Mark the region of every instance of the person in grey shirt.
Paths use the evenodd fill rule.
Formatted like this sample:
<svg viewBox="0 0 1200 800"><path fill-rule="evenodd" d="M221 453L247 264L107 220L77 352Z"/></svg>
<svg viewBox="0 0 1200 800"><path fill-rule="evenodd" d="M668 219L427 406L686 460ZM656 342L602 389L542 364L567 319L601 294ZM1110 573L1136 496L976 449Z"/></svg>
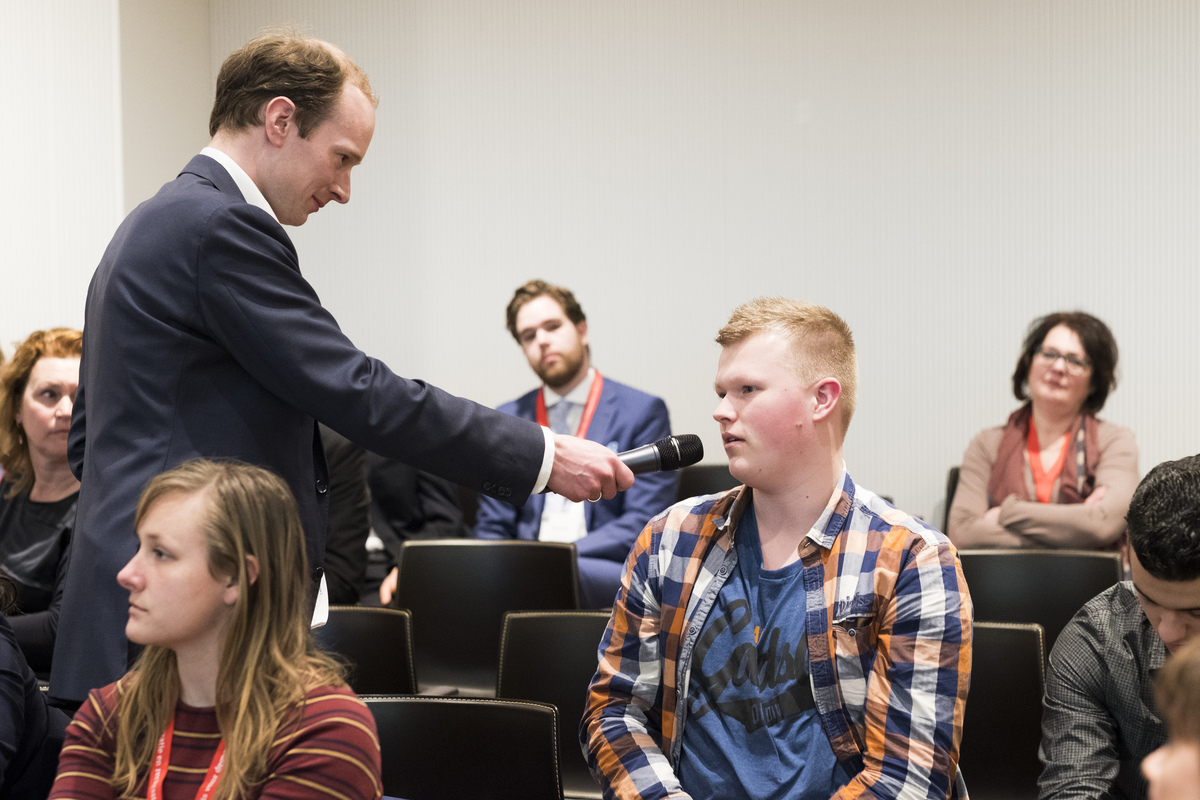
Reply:
<svg viewBox="0 0 1200 800"><path fill-rule="evenodd" d="M1136 490L1127 515L1132 579L1118 584L1087 603L1062 632L1052 649L1048 669L1040 755L1044 768L1039 783L1040 800L1065 800L1069 798L1147 798L1147 785L1138 768L1144 758L1166 742L1166 731L1153 699L1153 678L1169 654L1200 632L1200 455L1158 465L1146 476Z"/></svg>

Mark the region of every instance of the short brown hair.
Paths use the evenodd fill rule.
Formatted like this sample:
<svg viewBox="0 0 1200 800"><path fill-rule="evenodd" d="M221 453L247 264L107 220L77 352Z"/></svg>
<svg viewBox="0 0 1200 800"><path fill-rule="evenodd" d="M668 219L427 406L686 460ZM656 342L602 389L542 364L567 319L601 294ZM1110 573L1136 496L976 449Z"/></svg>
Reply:
<svg viewBox="0 0 1200 800"><path fill-rule="evenodd" d="M27 441L23 429L15 419L22 406L24 392L33 369L40 358L70 358L82 356L82 333L75 329L59 327L54 329L34 331L15 351L11 361L0 374L0 462L6 470L5 478L10 485L9 497L27 492L33 487L34 477Z"/></svg>
<svg viewBox="0 0 1200 800"><path fill-rule="evenodd" d="M375 107L379 104L365 73L341 50L322 40L285 31L260 34L226 59L218 74L215 99L210 118L210 137L222 129L238 131L263 123L263 109L266 103L278 96L288 97L296 106L295 120L300 137L305 137L329 117L347 81L361 90Z"/></svg>
<svg viewBox="0 0 1200 800"><path fill-rule="evenodd" d="M1021 402L1029 401L1028 388L1028 377L1034 356L1051 330L1060 325L1065 326L1077 335L1091 364L1090 391L1083 404L1084 409L1094 414L1102 409L1110 392L1117 387L1117 374L1118 350L1115 339L1107 326L1095 316L1081 311L1053 313L1039 318L1031 323L1022 347L1022 352L1012 376L1013 395Z"/></svg>
<svg viewBox="0 0 1200 800"><path fill-rule="evenodd" d="M1200 638L1193 638L1170 657L1155 680L1155 700L1158 711L1166 724L1169 736L1173 740L1200 742Z"/></svg>
<svg viewBox="0 0 1200 800"><path fill-rule="evenodd" d="M786 336L791 345L792 365L803 382L812 382L824 377L834 377L842 385L839 401L843 437L847 431L856 406L857 370L855 347L850 328L842 318L827 308L807 302L777 297L761 297L735 308L728 322L717 334L716 342L725 348L763 332L776 332Z"/></svg>
<svg viewBox="0 0 1200 800"><path fill-rule="evenodd" d="M563 287L550 284L540 279L535 279L527 282L516 290L506 309L506 320L507 328L515 340L520 342L516 325L517 315L524 305L540 296L548 296L559 304L570 321L576 325L586 321L586 317L580 305L571 291Z"/></svg>

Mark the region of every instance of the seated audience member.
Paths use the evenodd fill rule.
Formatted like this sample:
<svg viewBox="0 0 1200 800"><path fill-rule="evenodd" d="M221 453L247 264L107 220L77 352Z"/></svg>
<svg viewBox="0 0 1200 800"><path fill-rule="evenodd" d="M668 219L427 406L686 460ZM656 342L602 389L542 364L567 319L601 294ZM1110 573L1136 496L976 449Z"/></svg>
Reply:
<svg viewBox="0 0 1200 800"><path fill-rule="evenodd" d="M1086 604L1059 636L1049 658L1040 756L1045 766L1038 785L1042 800L1107 797L1146 798L1146 785L1138 770L1143 759L1166 741L1166 732L1154 704L1152 680L1170 652L1177 652L1200 628L1200 455L1157 465L1138 486L1128 510L1128 532L1133 582L1121 582Z"/></svg>
<svg viewBox="0 0 1200 800"><path fill-rule="evenodd" d="M506 310L507 329L521 347L533 372L541 379L543 385L498 409L511 415L535 421L557 433L593 440L620 452L656 441L671 434L667 405L661 400L601 375L590 362L589 328L582 308L570 290L535 279L517 289ZM621 568L636 537L646 522L676 500L678 473L660 472L641 475L631 489L609 500L572 503L556 495L543 494L530 497L521 509L481 495L475 531L477 538L575 542L577 549L583 607L590 608L610 607L620 584Z"/></svg>
<svg viewBox="0 0 1200 800"><path fill-rule="evenodd" d="M6 360L3 350L0 348L0 378L3 377ZM5 472L3 464L0 462L0 479L4 478Z"/></svg>
<svg viewBox="0 0 1200 800"><path fill-rule="evenodd" d="M78 380L82 337L79 331L64 327L32 333L17 349L0 379L0 461L7 470L0 484L0 568L17 586L16 610L8 620L31 667L38 672L49 672L52 657L80 485L70 470L67 457L67 441Z"/></svg>
<svg viewBox="0 0 1200 800"><path fill-rule="evenodd" d="M370 495L367 485L365 453L363 448L323 424L318 425L327 463L329 500L324 568L329 603L336 605L354 605L358 603L365 583L368 557L366 545L370 527L368 517Z"/></svg>
<svg viewBox="0 0 1200 800"><path fill-rule="evenodd" d="M211 780L218 780L214 800L316 797L373 800L381 795L380 753L372 714L342 681L340 668L314 647L309 633L308 572L301 521L291 491L285 481L261 468L238 463L195 460L155 477L141 495L135 518L139 549L117 577L130 596L127 637L145 647L133 668L117 682L92 691L68 729L51 798L193 797Z"/></svg>
<svg viewBox="0 0 1200 800"><path fill-rule="evenodd" d="M1155 701L1167 726L1168 742L1145 758L1142 764L1142 771L1149 784L1149 800L1200 800L1200 639L1195 638L1168 659L1166 665L1155 681Z"/></svg>
<svg viewBox="0 0 1200 800"><path fill-rule="evenodd" d="M368 482L371 496L370 523L373 536L368 542L367 583L363 603L389 605L395 592L397 577L396 562L400 546L406 541L464 538L470 536L470 528L459 500L460 490L453 483L399 461L372 453L367 453Z"/></svg>
<svg viewBox="0 0 1200 800"><path fill-rule="evenodd" d="M61 710L47 706L45 697L34 674L27 664L4 614L10 608L16 592L15 587L7 577L0 573L0 798L7 800L44 800L52 784L68 718Z"/></svg>
<svg viewBox="0 0 1200 800"><path fill-rule="evenodd" d="M958 547L1119 548L1125 525L1124 516L1138 478L1136 445L1132 431L1096 418L1116 384L1117 344L1107 326L1094 316L1079 311L1053 313L1033 321L1011 380L1015 397L1025 404L1011 414L1005 426L985 429L972 440L964 456L957 487L950 510L947 534Z"/></svg>
<svg viewBox="0 0 1200 800"><path fill-rule="evenodd" d="M468 535L454 484L403 463L365 450L324 425L319 426L328 466L330 498L325 562L330 604L388 605L395 590L395 555L400 543L409 539L461 538Z"/></svg>
<svg viewBox="0 0 1200 800"><path fill-rule="evenodd" d="M855 407L856 359L851 331L837 314L812 304L771 297L740 306L716 338L722 348L715 380L717 420L732 475L745 484L722 494L683 501L646 525L629 556L589 694L580 735L606 798L949 798L966 796L958 761L971 658L971 604L954 548L943 535L854 482L843 463L843 441Z"/></svg>

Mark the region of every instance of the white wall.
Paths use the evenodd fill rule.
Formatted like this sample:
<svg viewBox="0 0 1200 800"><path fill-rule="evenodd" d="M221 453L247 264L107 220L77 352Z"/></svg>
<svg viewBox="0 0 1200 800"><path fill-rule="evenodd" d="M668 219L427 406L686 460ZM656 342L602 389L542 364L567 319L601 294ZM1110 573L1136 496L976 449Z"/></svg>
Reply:
<svg viewBox="0 0 1200 800"><path fill-rule="evenodd" d="M173 179L192 156L208 143L208 120L213 101L215 68L210 60L209 18L211 13L209 0L120 0L121 79L124 174L123 205L126 213L157 192L164 183Z"/></svg>
<svg viewBox="0 0 1200 800"><path fill-rule="evenodd" d="M917 514L933 513L946 473L977 429L1002 422L1014 405L1007 384L1025 327L1034 316L1077 306L1108 320L1121 344L1123 382L1102 415L1136 430L1144 472L1156 462L1200 451L1198 348L1192 317L1200 295L1197 230L1200 207L1200 8L1190 0L1157 0L1136 4L1078 0L787 2L495 0L210 0L210 83L222 58L263 27L292 21L344 47L369 73L382 100L371 154L355 176L353 205L326 209L294 233L305 272L353 339L399 371L494 405L532 386L533 377L503 327L503 308L515 286L534 275L571 286L588 312L596 364L609 375L666 397L677 431L702 433L711 461L722 458L711 413L716 331L736 304L759 294L782 294L824 303L844 315L857 333L862 388L845 455L855 477Z"/></svg>
<svg viewBox="0 0 1200 800"><path fill-rule="evenodd" d="M4 120L0 127L0 153L4 154L5 170L0 202L0 347L6 355L34 329L63 325L82 326L84 298L90 276L121 215L122 178L117 4L116 0L40 0L36 2L0 1L0 33L6 54L7 87Z"/></svg>
<svg viewBox="0 0 1200 800"><path fill-rule="evenodd" d="M400 370L492 404L508 399L533 384L526 365L503 329L503 308L514 286L535 275L573 287L589 315L596 363L610 375L666 397L677 430L701 432L711 458L722 458L711 413L716 331L735 304L760 294L788 294L826 304L843 314L856 332L861 362L861 397L845 452L854 476L918 514L932 514L945 476L977 428L1002 422L1014 405L1007 384L1025 327L1034 316L1061 308L1083 307L1110 322L1122 347L1123 382L1103 416L1136 429L1144 471L1154 463L1200 450L1193 309L1200 297L1197 260L1200 19L1192 2L860 2L499 2L213 2L213 63L264 25L294 21L343 46L370 74L382 100L371 156L356 176L354 206L324 211L296 234L306 272L353 338Z"/></svg>

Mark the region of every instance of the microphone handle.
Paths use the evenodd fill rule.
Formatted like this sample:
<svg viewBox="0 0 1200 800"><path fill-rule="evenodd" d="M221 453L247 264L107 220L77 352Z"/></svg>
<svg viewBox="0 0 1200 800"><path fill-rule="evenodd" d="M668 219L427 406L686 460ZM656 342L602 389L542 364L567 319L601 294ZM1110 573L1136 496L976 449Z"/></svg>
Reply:
<svg viewBox="0 0 1200 800"><path fill-rule="evenodd" d="M627 451L618 454L618 457L635 475L658 471L662 468L658 448L652 444L643 446Z"/></svg>

